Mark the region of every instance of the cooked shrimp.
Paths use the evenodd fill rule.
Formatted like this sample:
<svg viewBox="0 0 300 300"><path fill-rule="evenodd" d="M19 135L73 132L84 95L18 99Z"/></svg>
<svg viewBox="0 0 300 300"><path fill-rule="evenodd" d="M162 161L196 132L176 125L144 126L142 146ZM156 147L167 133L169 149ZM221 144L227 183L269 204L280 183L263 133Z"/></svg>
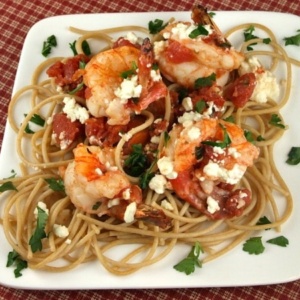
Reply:
<svg viewBox="0 0 300 300"><path fill-rule="evenodd" d="M142 193L140 188L136 185L131 184L126 175L121 171L115 165L113 148L101 148L97 146L87 146L83 144L79 144L74 150L74 161L69 164L63 174L63 178L66 192L75 206L85 212L92 214L112 216L128 223L138 219L153 223L164 229L170 227L171 223L170 219L165 216L163 212L148 206L142 203Z"/></svg>
<svg viewBox="0 0 300 300"><path fill-rule="evenodd" d="M158 164L160 172L168 179L177 195L181 198L212 218L220 218L236 216L241 214L243 210L251 201L250 191L243 189L232 191L234 185L238 183L246 171L247 167L251 166L259 154L258 148L246 140L242 129L235 124L212 118L204 118L199 115L192 113L186 113L179 120L181 123L175 125L169 133L170 138L167 144L163 149ZM209 205L209 201L214 204L214 209Z"/></svg>
<svg viewBox="0 0 300 300"><path fill-rule="evenodd" d="M86 66L86 72L84 76L84 82L88 88L86 89L87 106L91 114L95 117L107 117L109 125L126 125L130 120L130 116L135 113L139 114L143 110L147 108L150 103L165 98L168 90L163 82L159 71L152 68L154 61L154 56L152 46L149 39L147 37L139 49L133 46L122 46L96 54Z"/></svg>
<svg viewBox="0 0 300 300"><path fill-rule="evenodd" d="M87 87L86 94L87 99L86 104L91 114L95 117L108 117L108 123L112 125L121 125L129 122L131 110L126 107L126 99L122 100L114 94L123 82L122 73L132 69L137 64L140 53L140 50L134 47L128 46L121 46L123 47L114 48L95 55L85 67L84 82ZM133 88L131 97L135 97L134 90L139 88L136 82L132 82Z"/></svg>
<svg viewBox="0 0 300 300"><path fill-rule="evenodd" d="M172 82L176 82L185 87L190 88L194 87L195 80L216 74L217 83L223 87L227 82L229 77L229 72L238 68L244 59L243 54L233 49L227 41L223 37L220 32L211 21L209 16L204 8L200 6L195 6L192 12L192 16L194 23L190 22L175 22L171 23L160 32L164 40L155 42L154 49L156 58L158 62L160 70L165 77Z"/></svg>

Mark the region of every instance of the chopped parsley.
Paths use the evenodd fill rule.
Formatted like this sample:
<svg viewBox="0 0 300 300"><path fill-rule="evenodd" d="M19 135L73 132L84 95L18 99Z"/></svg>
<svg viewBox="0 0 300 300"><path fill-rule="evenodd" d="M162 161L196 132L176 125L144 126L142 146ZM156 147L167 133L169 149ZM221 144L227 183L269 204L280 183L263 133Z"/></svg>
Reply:
<svg viewBox="0 0 300 300"><path fill-rule="evenodd" d="M143 150L142 144L136 144L132 145L132 152L126 160L125 159L124 165L124 169L126 173L132 176L139 176L144 172L148 165L148 162L147 157Z"/></svg>
<svg viewBox="0 0 300 300"><path fill-rule="evenodd" d="M50 189L54 190L52 191L65 192L65 188L64 183L62 179L50 178L46 178L45 180L48 184Z"/></svg>
<svg viewBox="0 0 300 300"><path fill-rule="evenodd" d="M21 256L14 250L10 252L9 251L6 267L16 266L14 270L15 278L22 276L22 275L21 271L27 268L27 261L23 260Z"/></svg>
<svg viewBox="0 0 300 300"><path fill-rule="evenodd" d="M252 132L248 131L249 130L244 130L244 135L247 141L251 143L255 142L254 141L253 135Z"/></svg>
<svg viewBox="0 0 300 300"><path fill-rule="evenodd" d="M29 122L30 122L42 127L45 125L45 121L41 116L37 114L33 114L33 115L30 120ZM35 132L31 129L29 124L27 124L24 131L26 132L24 133L32 134ZM27 115L28 114L23 115L26 117Z"/></svg>
<svg viewBox="0 0 300 300"><path fill-rule="evenodd" d="M156 34L158 33L165 28L168 24L169 23L166 23L164 24L163 20L157 19L153 20L155 21L151 21L148 23L148 27L150 34Z"/></svg>
<svg viewBox="0 0 300 300"><path fill-rule="evenodd" d="M90 46L89 45L87 41L85 40L83 40L81 45L83 53L88 56L91 54ZM76 49L76 39L73 43L69 43L70 48L72 51L74 56L78 55L78 53Z"/></svg>
<svg viewBox="0 0 300 300"><path fill-rule="evenodd" d="M82 82L78 84L76 88L68 92L69 94L73 95L77 93L79 91L83 89L84 85L84 83Z"/></svg>
<svg viewBox="0 0 300 300"><path fill-rule="evenodd" d="M286 36L283 40L285 41L285 46L291 45L300 46L300 29L298 29L297 32L299 32L299 33L293 36L287 37Z"/></svg>
<svg viewBox="0 0 300 300"><path fill-rule="evenodd" d="M227 147L231 144L231 140L227 132L226 128L222 125L219 125L222 127L223 131L223 141L203 141L202 144L208 145L214 147L226 148Z"/></svg>
<svg viewBox="0 0 300 300"><path fill-rule="evenodd" d="M252 25L250 26L246 29L244 31L244 39L246 42L251 40L254 39L259 38L252 33L255 31L255 27ZM251 47L255 45L258 43L252 43L254 44L250 44L247 46L247 50L249 51L254 49Z"/></svg>
<svg viewBox="0 0 300 300"><path fill-rule="evenodd" d="M53 35L49 36L46 40L46 41L43 42L43 45L42 52L41 52L43 56L47 57L51 52L52 47L56 47L57 45L57 41L55 35Z"/></svg>
<svg viewBox="0 0 300 300"><path fill-rule="evenodd" d="M173 266L174 269L180 272L184 272L187 275L189 275L195 271L195 267L197 266L201 268L202 267L202 263L200 259L199 261L199 256L201 252L204 253L204 252L199 242L196 242L194 246L192 248L190 252L187 257L182 260L177 264Z"/></svg>
<svg viewBox="0 0 300 300"><path fill-rule="evenodd" d="M272 114L271 118L269 122L269 124L274 126L280 128L284 129L285 127L285 126L282 122L281 118L276 114Z"/></svg>
<svg viewBox="0 0 300 300"><path fill-rule="evenodd" d="M264 216L260 218L256 224L257 225L264 225L271 224L271 221L265 216ZM272 228L270 228L265 229L268 230Z"/></svg>
<svg viewBox="0 0 300 300"><path fill-rule="evenodd" d="M164 133L164 145L166 146L169 140L170 140L170 136L168 132L166 130Z"/></svg>
<svg viewBox="0 0 300 300"><path fill-rule="evenodd" d="M286 237L282 236L278 236L278 237L267 240L266 242L272 244L282 247L286 247L289 243L288 239Z"/></svg>
<svg viewBox="0 0 300 300"><path fill-rule="evenodd" d="M6 182L1 185L0 186L0 191L1 193L6 191L13 190L17 191L17 189L13 184L11 181L8 181Z"/></svg>
<svg viewBox="0 0 300 300"><path fill-rule="evenodd" d="M285 161L290 165L296 165L300 163L300 147L292 147L289 152L288 155L288 159Z"/></svg>
<svg viewBox="0 0 300 300"><path fill-rule="evenodd" d="M195 89L197 89L203 87L209 87L213 85L216 81L216 75L217 74L213 73L212 74L206 77L204 77L196 79L194 85Z"/></svg>
<svg viewBox="0 0 300 300"><path fill-rule="evenodd" d="M243 250L249 253L249 254L253 254L257 255L263 253L265 249L265 248L262 242L262 237L250 237L243 245Z"/></svg>
<svg viewBox="0 0 300 300"><path fill-rule="evenodd" d="M125 71L120 74L120 76L124 79L128 78L135 74L136 74L137 69L138 67L135 61L132 61L132 64L131 69Z"/></svg>
<svg viewBox="0 0 300 300"><path fill-rule="evenodd" d="M206 106L206 102L204 100L200 100L196 102L195 108L196 112L200 113L200 114L205 110Z"/></svg>
<svg viewBox="0 0 300 300"><path fill-rule="evenodd" d="M189 34L189 38L193 39L199 36L199 35L203 35L206 36L210 33L208 31L203 25L199 24L196 29L195 29Z"/></svg>
<svg viewBox="0 0 300 300"><path fill-rule="evenodd" d="M42 239L46 237L47 236L45 230L46 223L48 219L48 215L44 210L37 206L38 213L37 216L37 221L36 228L34 232L29 241L29 244L33 253L42 250Z"/></svg>

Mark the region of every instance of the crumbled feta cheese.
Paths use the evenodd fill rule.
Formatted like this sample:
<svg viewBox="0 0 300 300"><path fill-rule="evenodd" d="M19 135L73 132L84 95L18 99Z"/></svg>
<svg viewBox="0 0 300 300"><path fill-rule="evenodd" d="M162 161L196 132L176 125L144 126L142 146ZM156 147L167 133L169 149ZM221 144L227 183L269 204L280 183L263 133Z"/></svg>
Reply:
<svg viewBox="0 0 300 300"><path fill-rule="evenodd" d="M158 136L154 136L150 138L152 139L150 141L152 142L150 143L159 144L160 140L160 137Z"/></svg>
<svg viewBox="0 0 300 300"><path fill-rule="evenodd" d="M182 116L178 118L178 122L184 126L185 127L189 127L194 123L192 122L196 122L202 119L203 117L202 115L194 111L189 111L191 112L185 112Z"/></svg>
<svg viewBox="0 0 300 300"><path fill-rule="evenodd" d="M203 169L204 174L210 178L216 178L220 179L225 182L231 184L236 184L242 177L243 176L246 169L245 167L238 164L235 164L233 168L229 170L210 160L209 162Z"/></svg>
<svg viewBox="0 0 300 300"><path fill-rule="evenodd" d="M238 152L236 148L230 147L228 149L228 154L232 156L233 158L237 158L241 156L241 153Z"/></svg>
<svg viewBox="0 0 300 300"><path fill-rule="evenodd" d="M69 245L70 243L71 245L72 240L71 239L67 239L66 238L65 243Z"/></svg>
<svg viewBox="0 0 300 300"><path fill-rule="evenodd" d="M88 118L89 118L89 114L87 109L83 107L76 103L75 99L70 97L65 97L63 101L64 104L63 111L72 122L79 120L83 125Z"/></svg>
<svg viewBox="0 0 300 300"><path fill-rule="evenodd" d="M64 238L68 236L69 235L69 231L67 227L63 225L54 224L53 227L54 234L58 237Z"/></svg>
<svg viewBox="0 0 300 300"><path fill-rule="evenodd" d="M208 196L207 201L207 209L209 213L214 214L215 212L220 210L220 207L218 201L213 198L214 197Z"/></svg>
<svg viewBox="0 0 300 300"><path fill-rule="evenodd" d="M120 204L120 199L119 198L115 198L110 200L109 200L107 204L107 207L110 208L112 207Z"/></svg>
<svg viewBox="0 0 300 300"><path fill-rule="evenodd" d="M136 212L137 206L136 202L131 202L126 208L124 215L124 219L125 223L130 223L134 221L134 217Z"/></svg>
<svg viewBox="0 0 300 300"><path fill-rule="evenodd" d="M216 146L213 147L213 152L216 154L220 154L221 155L225 153L224 149L220 147Z"/></svg>
<svg viewBox="0 0 300 300"><path fill-rule="evenodd" d="M186 111L189 111L193 110L193 106L192 99L189 97L185 97L184 99L183 97L182 104L182 105Z"/></svg>
<svg viewBox="0 0 300 300"><path fill-rule="evenodd" d="M158 174L157 174L150 180L149 184L149 188L153 190L158 194L163 194L165 190L167 184L167 180L166 180L165 176Z"/></svg>
<svg viewBox="0 0 300 300"><path fill-rule="evenodd" d="M170 158L164 156L157 161L157 165L159 170L161 174L165 176L169 179L173 179L177 177L178 173L174 171L174 165Z"/></svg>
<svg viewBox="0 0 300 300"><path fill-rule="evenodd" d="M190 141L196 140L200 138L199 137L201 136L201 133L200 128L193 126L188 130L187 135Z"/></svg>
<svg viewBox="0 0 300 300"><path fill-rule="evenodd" d="M130 194L131 196L130 190L128 187L127 189L123 191L122 195L123 199L128 200L130 199Z"/></svg>
<svg viewBox="0 0 300 300"><path fill-rule="evenodd" d="M121 138L123 139L127 142L128 141L132 138L132 134L128 133L122 134L123 133L119 133L119 136L123 137Z"/></svg>
<svg viewBox="0 0 300 300"><path fill-rule="evenodd" d="M193 30L197 29L197 26L193 24L180 23L176 23L178 24L171 29L172 34L178 36L179 39L188 39L190 34ZM208 31L208 35L213 32L210 26L208 25L204 25L203 27ZM201 35L198 37L197 38L201 37Z"/></svg>
<svg viewBox="0 0 300 300"><path fill-rule="evenodd" d="M154 42L154 44L153 49L155 54L155 58L158 59L160 53L163 52L166 46L166 45L165 41L161 40L163 41L158 41Z"/></svg>
<svg viewBox="0 0 300 300"><path fill-rule="evenodd" d="M138 98L140 95L142 90L142 86L138 84L138 77L139 76L135 75L129 78L125 78L121 83L120 87L117 88L114 92L114 93L117 97L121 99L121 103L126 104L129 98Z"/></svg>
<svg viewBox="0 0 300 300"><path fill-rule="evenodd" d="M48 216L49 212L49 211L45 203L40 201L37 203L37 207L35 208L34 213L34 214L37 218L38 213L38 209L36 208L38 207L44 211Z"/></svg>
<svg viewBox="0 0 300 300"><path fill-rule="evenodd" d="M101 169L100 168L96 168L95 170L96 174L100 176L104 174L103 173Z"/></svg>
<svg viewBox="0 0 300 300"><path fill-rule="evenodd" d="M280 91L279 84L278 84L275 76L269 70L264 70L257 57L250 57L249 59L241 63L239 70L239 74L242 75L251 72L255 73L256 80L256 84L252 96L249 98L252 100L261 103L267 102L269 98L275 100L278 98Z"/></svg>
<svg viewBox="0 0 300 300"><path fill-rule="evenodd" d="M154 82L157 82L161 80L162 79L160 74L159 71L155 70L151 70L150 72L150 76Z"/></svg>
<svg viewBox="0 0 300 300"><path fill-rule="evenodd" d="M129 41L133 44L136 44L138 42L138 38L134 32L128 32L125 38L125 39Z"/></svg>
<svg viewBox="0 0 300 300"><path fill-rule="evenodd" d="M165 199L163 201L162 199L161 206L161 207L167 210L171 211L175 210L174 209L170 202Z"/></svg>

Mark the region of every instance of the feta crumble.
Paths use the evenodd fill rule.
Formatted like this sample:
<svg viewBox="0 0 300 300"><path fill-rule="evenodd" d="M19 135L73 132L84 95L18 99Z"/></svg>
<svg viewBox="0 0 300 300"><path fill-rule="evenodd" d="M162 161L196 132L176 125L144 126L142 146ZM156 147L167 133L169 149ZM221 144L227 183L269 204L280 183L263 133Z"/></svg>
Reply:
<svg viewBox="0 0 300 300"><path fill-rule="evenodd" d="M68 236L69 235L69 231L67 227L63 225L54 224L53 227L54 234L58 237L64 238Z"/></svg>
<svg viewBox="0 0 300 300"><path fill-rule="evenodd" d="M124 215L124 219L125 223L130 223L134 221L134 216L136 212L137 206L136 202L131 202L126 208Z"/></svg>
<svg viewBox="0 0 300 300"><path fill-rule="evenodd" d="M72 122L79 120L81 124L84 124L87 119L89 118L89 114L87 109L83 107L76 103L75 99L70 97L66 97L63 99L63 103L65 104L63 108L63 111Z"/></svg>

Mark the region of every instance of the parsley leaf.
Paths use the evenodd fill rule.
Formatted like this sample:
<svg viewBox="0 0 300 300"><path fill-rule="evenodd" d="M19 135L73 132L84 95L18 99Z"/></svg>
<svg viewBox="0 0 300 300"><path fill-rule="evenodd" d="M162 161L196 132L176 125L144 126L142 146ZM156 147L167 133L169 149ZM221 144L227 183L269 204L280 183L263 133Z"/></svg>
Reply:
<svg viewBox="0 0 300 300"><path fill-rule="evenodd" d="M200 100L199 102L198 100L195 106L196 113L197 112L201 114L204 110L206 107L206 102L204 100Z"/></svg>
<svg viewBox="0 0 300 300"><path fill-rule="evenodd" d="M127 173L132 176L139 176L144 172L147 167L148 163L147 157L143 150L142 144L135 144L133 145L132 146L132 152L129 156L125 161L124 164L124 168L126 172Z"/></svg>
<svg viewBox="0 0 300 300"><path fill-rule="evenodd" d="M255 142L254 141L253 135L252 132L248 131L249 130L244 130L244 135L247 141L251 143Z"/></svg>
<svg viewBox="0 0 300 300"><path fill-rule="evenodd" d="M130 77L135 74L136 74L137 69L138 67L135 61L132 61L132 64L131 69L124 71L120 74L121 77L125 79Z"/></svg>
<svg viewBox="0 0 300 300"><path fill-rule="evenodd" d="M250 26L246 29L244 31L244 39L246 42L251 40L254 39L259 38L252 33L255 31L255 27L252 25ZM252 46L257 44L255 43L248 45L247 48L248 51L253 50Z"/></svg>
<svg viewBox="0 0 300 300"><path fill-rule="evenodd" d="M285 41L285 46L291 45L300 46L300 28L299 30L298 28L297 32L299 32L299 34L293 36L287 37L286 36L283 40Z"/></svg>
<svg viewBox="0 0 300 300"><path fill-rule="evenodd" d="M271 224L271 221L265 216L264 216L260 218L256 224L257 225L264 225ZM268 228L265 230L269 230L272 228Z"/></svg>
<svg viewBox="0 0 300 300"><path fill-rule="evenodd" d="M22 276L22 275L21 271L26 268L27 268L27 261L23 260L19 254L14 250L8 253L8 258L7 262L6 267L15 266L14 275L15 273L15 278Z"/></svg>
<svg viewBox="0 0 300 300"><path fill-rule="evenodd" d="M32 252L41 251L42 249L42 242L41 240L47 236L45 230L46 223L48 218L48 215L44 210L37 206L38 213L37 218L37 223L35 231L31 237L29 241L29 244L31 247Z"/></svg>
<svg viewBox="0 0 300 300"><path fill-rule="evenodd" d="M196 79L194 85L195 89L197 89L203 87L208 87L213 85L216 80L216 75L217 74L213 73L212 74L206 77L204 77Z"/></svg>
<svg viewBox="0 0 300 300"><path fill-rule="evenodd" d="M182 260L177 264L173 266L173 268L180 272L184 272L187 275L189 275L195 271L195 266L202 267L202 263L199 259L199 256L201 252L204 253L199 242L196 242L192 249L188 255L187 257Z"/></svg>
<svg viewBox="0 0 300 300"><path fill-rule="evenodd" d="M288 160L287 158L286 163L290 164L291 165L296 165L300 163L300 147L292 147L289 152L288 155Z"/></svg>
<svg viewBox="0 0 300 300"><path fill-rule="evenodd" d="M46 41L43 42L43 45L42 52L41 52L43 56L47 57L51 52L52 47L56 47L57 45L57 41L55 35L53 35L49 36L46 40Z"/></svg>
<svg viewBox="0 0 300 300"><path fill-rule="evenodd" d="M88 56L88 55L92 54L91 53L90 47L87 41L85 40L83 40L81 45L83 53ZM76 49L76 41L76 40L72 42L74 43L69 43L70 48L72 51L74 56L78 55L78 53Z"/></svg>
<svg viewBox="0 0 300 300"><path fill-rule="evenodd" d="M62 179L50 178L46 178L45 180L48 184L50 189L52 189L54 191L65 192L65 188L64 183Z"/></svg>
<svg viewBox="0 0 300 300"><path fill-rule="evenodd" d="M78 84L76 88L68 92L69 94L73 95L77 93L78 91L82 90L83 86L84 88L84 83L82 82Z"/></svg>
<svg viewBox="0 0 300 300"><path fill-rule="evenodd" d="M202 144L208 145L214 147L226 148L227 147L231 144L231 140L227 132L226 128L222 125L220 124L223 130L223 141L212 141L206 140L208 141L202 141Z"/></svg>
<svg viewBox="0 0 300 300"><path fill-rule="evenodd" d="M1 185L0 186L0 191L1 193L9 190L13 190L17 191L17 189L13 184L11 181L8 181L6 182Z"/></svg>
<svg viewBox="0 0 300 300"><path fill-rule="evenodd" d="M151 21L148 23L148 27L150 34L154 34L158 33L165 28L168 24L168 23L163 24L163 20L157 19L153 20L155 21Z"/></svg>
<svg viewBox="0 0 300 300"><path fill-rule="evenodd" d="M199 36L199 35L203 35L206 36L210 33L208 31L203 25L199 24L197 28L192 31L189 35L189 38L193 39Z"/></svg>
<svg viewBox="0 0 300 300"><path fill-rule="evenodd" d="M31 118L29 122L31 122L39 126L43 127L45 125L45 121L41 116L37 114L33 114L33 116ZM26 132L24 133L32 134L35 132L33 131L32 131L29 125L30 124L27 124L24 131ZM26 117L27 115L28 114L23 115Z"/></svg>
<svg viewBox="0 0 300 300"><path fill-rule="evenodd" d="M286 247L289 243L288 239L283 236L278 236L278 237L271 239L270 239L265 242L272 244L283 247Z"/></svg>
<svg viewBox="0 0 300 300"><path fill-rule="evenodd" d="M253 254L257 255L263 253L265 249L265 248L262 243L261 237L250 237L243 245L243 249L244 251L250 253L248 254Z"/></svg>
<svg viewBox="0 0 300 300"><path fill-rule="evenodd" d="M276 114L272 114L271 118L269 122L269 124L283 129L285 128L285 125L281 123L282 121L280 117Z"/></svg>

